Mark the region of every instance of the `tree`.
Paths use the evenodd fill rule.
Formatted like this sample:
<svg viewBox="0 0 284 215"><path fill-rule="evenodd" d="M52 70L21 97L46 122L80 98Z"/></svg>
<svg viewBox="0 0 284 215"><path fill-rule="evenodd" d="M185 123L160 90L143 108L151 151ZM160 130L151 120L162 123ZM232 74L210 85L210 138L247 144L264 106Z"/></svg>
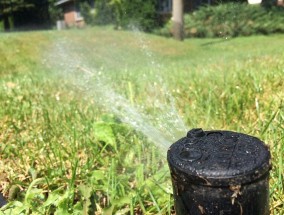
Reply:
<svg viewBox="0 0 284 215"><path fill-rule="evenodd" d="M63 17L63 12L61 7L55 6L55 3L58 1L56 0L48 0L48 9L49 17L51 24L57 23L56 22L57 20L61 20Z"/></svg>
<svg viewBox="0 0 284 215"><path fill-rule="evenodd" d="M100 0L96 0L96 14L95 18L96 24L105 24L110 23L115 24L115 28L117 29L121 28L125 29L130 28L130 30L134 26L143 31L150 32L158 25L157 20L157 12L156 8L157 0Z"/></svg>
<svg viewBox="0 0 284 215"><path fill-rule="evenodd" d="M180 41L184 39L183 26L183 13L184 15L183 6L183 0L173 0L173 4L172 19L172 32L175 39L180 40Z"/></svg>
<svg viewBox="0 0 284 215"><path fill-rule="evenodd" d="M1 16L0 19L3 19L4 23L4 29L6 30L10 30L11 26L13 23L13 14L18 11L24 8L33 7L33 4L29 3L24 0L1 0L0 3L0 12Z"/></svg>

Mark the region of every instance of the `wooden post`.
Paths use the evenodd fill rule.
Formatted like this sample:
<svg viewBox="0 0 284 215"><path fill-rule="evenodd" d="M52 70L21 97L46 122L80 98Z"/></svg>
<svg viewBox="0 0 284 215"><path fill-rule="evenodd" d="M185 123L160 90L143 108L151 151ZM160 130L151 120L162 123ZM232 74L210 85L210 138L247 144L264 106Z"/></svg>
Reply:
<svg viewBox="0 0 284 215"><path fill-rule="evenodd" d="M184 14L183 7L183 0L172 0L173 2L172 20L173 24L172 25L172 30L173 36L175 39L180 40L180 41L184 39L183 26L183 12Z"/></svg>

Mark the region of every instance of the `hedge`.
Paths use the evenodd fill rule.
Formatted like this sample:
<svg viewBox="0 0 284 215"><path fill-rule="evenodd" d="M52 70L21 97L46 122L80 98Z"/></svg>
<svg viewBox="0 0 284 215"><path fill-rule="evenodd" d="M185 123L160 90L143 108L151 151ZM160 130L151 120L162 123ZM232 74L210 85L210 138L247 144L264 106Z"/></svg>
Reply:
<svg viewBox="0 0 284 215"><path fill-rule="evenodd" d="M230 37L254 35L259 34L263 34L284 33L284 7L263 7L259 5L249 5L246 3L227 3L214 6L204 6L190 14L186 14L184 18L184 31L185 37ZM170 36L171 34L171 23L170 22L162 29L156 32L161 35Z"/></svg>

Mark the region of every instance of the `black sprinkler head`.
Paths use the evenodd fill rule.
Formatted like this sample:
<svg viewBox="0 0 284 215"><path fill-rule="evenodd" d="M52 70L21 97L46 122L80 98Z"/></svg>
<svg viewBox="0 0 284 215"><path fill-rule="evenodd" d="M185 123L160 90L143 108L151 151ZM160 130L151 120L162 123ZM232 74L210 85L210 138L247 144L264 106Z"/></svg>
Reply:
<svg viewBox="0 0 284 215"><path fill-rule="evenodd" d="M169 148L167 157L172 179L174 194L175 209L177 215L197 215L208 214L217 215L221 214L226 215L269 215L269 171L271 168L271 158L269 148L261 141L257 138L244 134L228 131L204 131L200 128L190 130L185 137L177 141Z"/></svg>

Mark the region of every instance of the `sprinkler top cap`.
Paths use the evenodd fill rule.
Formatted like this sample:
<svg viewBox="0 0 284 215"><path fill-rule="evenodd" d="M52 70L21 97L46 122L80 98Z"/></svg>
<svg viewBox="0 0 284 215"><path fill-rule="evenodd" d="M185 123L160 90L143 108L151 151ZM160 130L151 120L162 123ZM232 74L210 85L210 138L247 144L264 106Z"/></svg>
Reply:
<svg viewBox="0 0 284 215"><path fill-rule="evenodd" d="M228 131L222 131L218 130L214 131L204 131L199 128L190 130L187 134L187 136L177 141L169 148L167 156L170 169L173 178L186 182L211 186L223 186L238 185L252 182L267 174L271 168L271 158L269 148L259 139L245 134Z"/></svg>

